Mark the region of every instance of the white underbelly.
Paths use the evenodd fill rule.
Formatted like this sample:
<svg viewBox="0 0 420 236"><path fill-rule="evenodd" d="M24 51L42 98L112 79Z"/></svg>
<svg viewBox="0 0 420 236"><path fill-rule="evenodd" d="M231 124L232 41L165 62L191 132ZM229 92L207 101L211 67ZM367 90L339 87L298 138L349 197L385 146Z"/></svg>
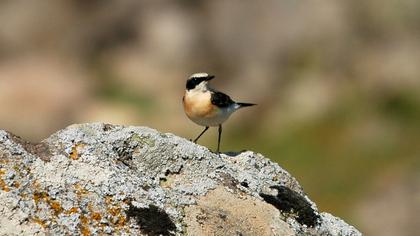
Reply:
<svg viewBox="0 0 420 236"><path fill-rule="evenodd" d="M204 126L218 126L227 120L228 117L218 116L210 118L191 118L192 121L199 125Z"/></svg>
<svg viewBox="0 0 420 236"><path fill-rule="evenodd" d="M210 117L199 117L201 118L195 117L189 117L192 121L199 125L204 126L218 126L226 121L229 117L234 111L234 109L226 108L219 110L216 114Z"/></svg>

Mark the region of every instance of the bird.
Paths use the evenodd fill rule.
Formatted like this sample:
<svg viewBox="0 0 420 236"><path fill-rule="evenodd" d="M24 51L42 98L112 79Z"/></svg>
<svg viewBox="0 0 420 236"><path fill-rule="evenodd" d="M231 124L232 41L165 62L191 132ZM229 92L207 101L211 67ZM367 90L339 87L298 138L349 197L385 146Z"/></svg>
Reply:
<svg viewBox="0 0 420 236"><path fill-rule="evenodd" d="M216 153L220 155L220 145L222 130L222 125L230 116L233 113L239 109L256 105L253 103L236 102L227 95L210 87L209 82L216 77L207 73L202 72L193 74L187 79L185 92L182 100L185 113L190 120L199 125L205 127L203 131L192 141L197 144L198 139L211 127L218 127L218 138L217 151Z"/></svg>

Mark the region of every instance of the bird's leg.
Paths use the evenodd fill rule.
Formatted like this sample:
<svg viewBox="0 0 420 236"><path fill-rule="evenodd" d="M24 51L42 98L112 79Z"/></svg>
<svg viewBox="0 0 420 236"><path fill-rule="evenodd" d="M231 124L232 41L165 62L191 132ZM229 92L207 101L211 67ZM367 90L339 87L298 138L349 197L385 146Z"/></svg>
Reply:
<svg viewBox="0 0 420 236"><path fill-rule="evenodd" d="M206 126L204 130L200 133L198 137L196 139L195 138L193 142L196 143L201 136L209 129L209 126Z"/></svg>
<svg viewBox="0 0 420 236"><path fill-rule="evenodd" d="M221 136L222 130L222 126L220 123L218 131L218 143L217 150L217 154L220 154L220 146Z"/></svg>

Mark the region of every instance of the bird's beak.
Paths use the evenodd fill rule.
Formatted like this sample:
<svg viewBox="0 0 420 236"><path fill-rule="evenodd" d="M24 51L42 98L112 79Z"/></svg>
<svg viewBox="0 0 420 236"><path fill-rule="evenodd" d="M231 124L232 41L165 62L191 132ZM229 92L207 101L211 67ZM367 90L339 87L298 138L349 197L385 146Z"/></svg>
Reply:
<svg viewBox="0 0 420 236"><path fill-rule="evenodd" d="M216 77L214 75L210 75L204 80L209 81L211 80Z"/></svg>

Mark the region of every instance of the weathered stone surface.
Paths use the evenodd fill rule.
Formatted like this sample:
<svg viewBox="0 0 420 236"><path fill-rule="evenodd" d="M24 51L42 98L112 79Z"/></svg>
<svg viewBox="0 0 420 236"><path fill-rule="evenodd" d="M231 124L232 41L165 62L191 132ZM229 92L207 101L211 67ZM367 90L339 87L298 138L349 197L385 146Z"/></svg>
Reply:
<svg viewBox="0 0 420 236"><path fill-rule="evenodd" d="M164 134L145 127L125 127L96 123L90 124L74 125L60 131L38 144L32 144L4 131L0 131L0 235L61 235L65 234L88 235L116 234L125 235L353 235L362 235L353 227L327 213L319 213L315 205L304 193L297 181L279 166L261 155L249 151L233 155L216 155L206 148L171 134Z"/></svg>

